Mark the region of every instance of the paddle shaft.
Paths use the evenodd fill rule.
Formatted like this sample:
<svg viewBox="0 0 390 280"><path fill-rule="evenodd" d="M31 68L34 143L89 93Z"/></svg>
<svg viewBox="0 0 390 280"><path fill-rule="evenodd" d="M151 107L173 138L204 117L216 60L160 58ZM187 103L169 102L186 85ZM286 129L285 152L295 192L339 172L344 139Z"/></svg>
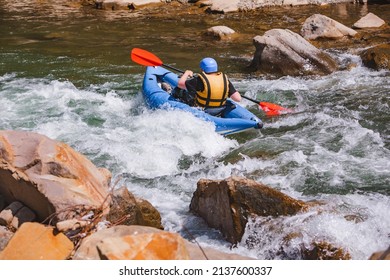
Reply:
<svg viewBox="0 0 390 280"><path fill-rule="evenodd" d="M172 66L164 64L161 65L163 66L170 69L177 71L177 72L184 73L184 71L176 68Z"/></svg>
<svg viewBox="0 0 390 280"><path fill-rule="evenodd" d="M244 95L241 95L241 97L242 97L257 104L260 104L261 102L254 99L248 97Z"/></svg>

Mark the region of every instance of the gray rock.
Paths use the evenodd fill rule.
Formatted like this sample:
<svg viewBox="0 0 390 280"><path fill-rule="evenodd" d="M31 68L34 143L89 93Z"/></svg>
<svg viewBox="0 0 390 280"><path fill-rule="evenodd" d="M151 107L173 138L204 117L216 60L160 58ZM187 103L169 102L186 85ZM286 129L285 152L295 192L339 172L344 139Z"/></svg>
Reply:
<svg viewBox="0 0 390 280"><path fill-rule="evenodd" d="M18 229L23 223L28 222L32 222L36 220L36 216L34 212L30 209L27 207L23 206L16 214L13 218L11 222L12 227L16 229Z"/></svg>
<svg viewBox="0 0 390 280"><path fill-rule="evenodd" d="M257 36L253 38L253 42L256 48L255 54L250 66L253 70L262 72L268 74L280 76L289 75L293 76L306 75L324 75L329 74L338 69L337 62L331 56L315 47L299 35L287 29L273 29L268 31L262 36Z"/></svg>
<svg viewBox="0 0 390 280"><path fill-rule="evenodd" d="M214 26L212 27L207 29L206 33L207 35L215 37L219 39L223 39L228 37L236 33L234 30L226 26Z"/></svg>
<svg viewBox="0 0 390 280"><path fill-rule="evenodd" d="M14 233L10 231L10 230L3 226L0 226L0 253L6 247L10 239L11 239L14 234Z"/></svg>
<svg viewBox="0 0 390 280"><path fill-rule="evenodd" d="M341 38L345 36L354 36L358 33L356 31L326 16L319 14L315 14L310 17L306 19L301 29L301 35L307 40L314 40L319 38L323 38L336 39Z"/></svg>
<svg viewBox="0 0 390 280"><path fill-rule="evenodd" d="M0 213L0 225L7 226L11 225L12 221L19 210L23 208L24 206L23 204L18 201L15 201L13 202L3 210Z"/></svg>
<svg viewBox="0 0 390 280"><path fill-rule="evenodd" d="M363 28L378 28L384 25L385 23L385 21L374 14L372 13L368 13L367 15L363 17L359 20L353 24L353 27L362 29Z"/></svg>

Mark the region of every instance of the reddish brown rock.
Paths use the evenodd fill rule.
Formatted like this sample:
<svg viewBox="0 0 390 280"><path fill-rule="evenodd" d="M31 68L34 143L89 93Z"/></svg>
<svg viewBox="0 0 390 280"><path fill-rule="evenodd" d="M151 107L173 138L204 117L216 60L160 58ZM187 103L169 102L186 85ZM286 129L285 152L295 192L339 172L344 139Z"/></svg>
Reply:
<svg viewBox="0 0 390 280"><path fill-rule="evenodd" d="M20 227L2 252L0 252L0 260L64 260L69 257L74 247L72 242L63 234L55 234L52 227L47 226L37 223L31 223L27 222Z"/></svg>
<svg viewBox="0 0 390 280"><path fill-rule="evenodd" d="M74 218L84 209L87 211L95 209L107 209L108 205L110 175L109 171L98 168L85 157L64 143L58 142L40 134L23 131L0 131L0 193L7 204L19 201L36 213L38 221L45 221L49 216L52 221Z"/></svg>
<svg viewBox="0 0 390 280"><path fill-rule="evenodd" d="M97 246L100 253L103 259L116 260L189 260L189 255L186 248L184 239L175 233L165 232L159 232L157 233L147 233L135 235L128 235L121 237L117 237L107 238L101 241Z"/></svg>
<svg viewBox="0 0 390 280"><path fill-rule="evenodd" d="M73 259L78 260L97 260L102 259L102 255L98 248L106 239L117 238L121 238L127 236L131 236L135 237L139 235L151 234L155 235L156 234L164 233L164 231L155 228L142 226L131 226L120 225L98 231L83 239L78 250L74 253ZM235 254L231 254L222 252L211 248L203 247L195 243L184 240L189 259L194 260L247 260L251 258Z"/></svg>
<svg viewBox="0 0 390 280"><path fill-rule="evenodd" d="M370 48L362 52L361 56L363 63L366 67L371 68L375 70L385 69L390 70L390 44L380 44L380 45Z"/></svg>
<svg viewBox="0 0 390 280"><path fill-rule="evenodd" d="M159 229L163 229L161 222L161 218L160 214L148 201L134 197L134 195L128 191L127 187L122 187L114 192L114 196L112 200L112 205L110 206L110 210L107 216L107 220L113 224L130 225L140 225L154 227Z"/></svg>
<svg viewBox="0 0 390 280"><path fill-rule="evenodd" d="M83 239L79 247L75 253L72 259L81 260L97 260L101 259L97 246L101 241L107 238L118 237L122 237L128 235L134 235L148 233L154 233L160 230L153 228L149 227L131 226L120 225L114 226L109 228L98 231L90 235Z"/></svg>
<svg viewBox="0 0 390 280"><path fill-rule="evenodd" d="M240 241L244 233L247 222L250 216L254 215L261 216L271 216L292 215L307 208L307 205L303 202L292 198L276 190L255 181L249 179L238 177L231 177L225 180L212 180L200 179L190 205L190 209L201 217L212 227L220 230L229 242L236 243Z"/></svg>

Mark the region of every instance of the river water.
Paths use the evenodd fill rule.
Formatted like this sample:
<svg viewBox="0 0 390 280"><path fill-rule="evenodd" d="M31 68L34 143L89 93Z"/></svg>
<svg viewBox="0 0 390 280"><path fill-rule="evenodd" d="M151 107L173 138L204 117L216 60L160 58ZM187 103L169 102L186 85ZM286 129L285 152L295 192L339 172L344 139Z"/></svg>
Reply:
<svg viewBox="0 0 390 280"><path fill-rule="evenodd" d="M221 15L197 15L192 11L172 16L162 9L154 9L143 12L105 11L54 4L48 1L13 1L0 0L0 129L35 131L66 143L86 156L98 166L107 167L113 174L113 181L126 186L136 195L148 200L161 212L164 229L180 233L187 238L196 238L198 244L261 259L300 259L299 249L303 246L309 248L313 242L325 241L348 252L353 259L367 259L373 252L386 249L390 241L390 78L389 71L372 71L362 66L360 59L354 52L334 50L328 52L342 63L355 63L356 67L323 77L286 77L271 79L247 74L245 69L253 54L252 38L271 28L289 28L297 32L304 19L315 13L321 12L349 25L370 11L389 22L389 5L332 5L327 7L271 8L256 12ZM166 63L182 69L197 69L198 61L205 55L215 57L230 76L239 91L251 97L293 108L297 113L269 119L253 104L243 100L243 104L264 120L265 127L261 130L224 137L215 133L213 126L182 112L151 111L146 108L140 91L144 68L133 63L128 57L132 47L144 48L156 54ZM307 213L275 219L259 218L250 222L242 242L232 249L217 230L210 229L202 220L189 212L189 204L199 178L222 179L232 175L244 176L266 184L302 201L322 201ZM203 37L202 31L211 26L220 24L229 26L240 33L239 39L215 42ZM296 236L287 243L285 236Z"/></svg>

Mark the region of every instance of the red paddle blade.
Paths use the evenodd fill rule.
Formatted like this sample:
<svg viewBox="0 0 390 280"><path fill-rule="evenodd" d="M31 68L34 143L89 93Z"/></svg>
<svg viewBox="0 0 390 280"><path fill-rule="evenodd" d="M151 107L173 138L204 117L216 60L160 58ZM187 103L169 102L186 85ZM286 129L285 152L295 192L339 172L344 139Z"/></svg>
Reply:
<svg viewBox="0 0 390 280"><path fill-rule="evenodd" d="M138 48L133 48L131 52L131 56L132 61L141 65L148 66L159 66L163 65L163 62L155 55L154 54L142 49Z"/></svg>
<svg viewBox="0 0 390 280"><path fill-rule="evenodd" d="M293 111L290 109L288 109L278 105L272 103L266 102L260 102L259 104L261 108L265 113L268 116L276 116L282 114L290 113Z"/></svg>

